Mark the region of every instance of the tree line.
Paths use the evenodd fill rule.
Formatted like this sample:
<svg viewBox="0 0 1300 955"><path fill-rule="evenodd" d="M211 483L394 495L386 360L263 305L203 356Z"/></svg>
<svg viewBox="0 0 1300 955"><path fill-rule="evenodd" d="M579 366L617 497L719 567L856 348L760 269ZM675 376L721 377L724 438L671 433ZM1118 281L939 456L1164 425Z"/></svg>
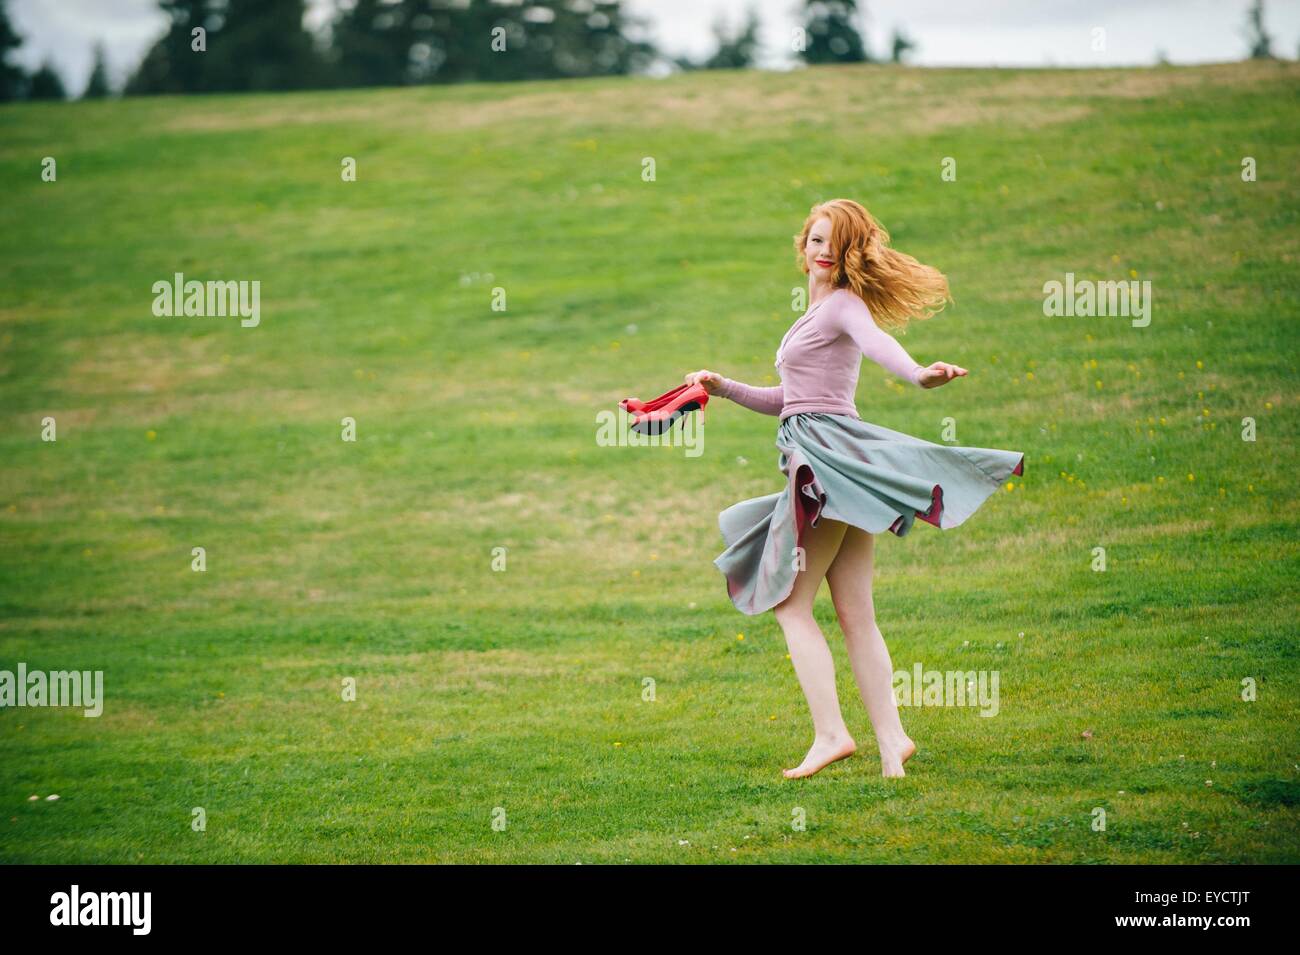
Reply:
<svg viewBox="0 0 1300 955"><path fill-rule="evenodd" d="M678 70L750 68L760 53L758 13L752 4L737 27L718 19L712 26L714 52L700 59L665 54L644 36L648 22L627 13L624 0L537 0L507 7L488 0L335 0L326 24L315 31L304 25L308 0L156 0L167 29L130 72L120 92L131 95L307 89L566 78L644 73L663 63ZM878 56L870 50L859 27L867 11L860 0L803 0L798 23L802 33L791 32L791 54L806 63L902 61L917 45L896 29L886 51ZM48 60L30 74L10 60L23 43L0 0L0 100L68 98L68 92L56 68ZM1272 58L1272 39L1263 28L1263 0L1256 0L1248 14L1246 38L1251 58ZM104 47L96 43L91 74L81 96L94 99L113 93Z"/></svg>
<svg viewBox="0 0 1300 955"><path fill-rule="evenodd" d="M335 0L327 25L313 32L304 23L307 0L156 0L167 29L131 71L121 91L127 95L305 89L544 79L645 73L660 63L679 70L753 68L760 51L758 13L753 5L735 28L718 19L712 26L714 51L700 59L665 54L643 35L648 22L627 13L624 0L538 0L513 7L480 0ZM792 37L792 53L808 63L873 61L857 25L865 11L860 0L804 0L802 50ZM31 75L10 64L8 56L22 44L0 1L0 99L65 98L68 94L55 67L48 61ZM112 93L103 46L96 44L91 78L81 95L91 98ZM892 58L898 61L912 44L896 34Z"/></svg>

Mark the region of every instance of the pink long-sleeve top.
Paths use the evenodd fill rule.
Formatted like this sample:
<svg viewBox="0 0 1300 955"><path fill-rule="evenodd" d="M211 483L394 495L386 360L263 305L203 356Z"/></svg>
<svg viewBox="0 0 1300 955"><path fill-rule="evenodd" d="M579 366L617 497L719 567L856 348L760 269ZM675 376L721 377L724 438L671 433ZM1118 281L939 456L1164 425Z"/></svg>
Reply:
<svg viewBox="0 0 1300 955"><path fill-rule="evenodd" d="M863 355L919 388L923 367L913 359L896 339L876 325L864 301L849 288L839 288L808 309L788 330L777 351L776 364L782 384L771 387L756 387L724 377L716 394L761 413L785 418L800 412L821 412L859 417L854 400Z"/></svg>

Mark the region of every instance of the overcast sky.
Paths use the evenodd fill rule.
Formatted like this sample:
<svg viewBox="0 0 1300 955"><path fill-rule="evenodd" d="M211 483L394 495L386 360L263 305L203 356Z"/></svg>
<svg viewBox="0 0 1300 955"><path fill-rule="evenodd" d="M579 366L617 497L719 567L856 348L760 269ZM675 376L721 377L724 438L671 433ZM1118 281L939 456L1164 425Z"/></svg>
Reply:
<svg viewBox="0 0 1300 955"><path fill-rule="evenodd" d="M1148 65L1160 50L1175 64L1241 60L1246 50L1243 29L1250 0L866 0L865 31L870 49L882 55L895 28L901 28L918 44L909 61L917 65L988 65L1027 66ZM89 72L92 43L104 41L114 78L119 81L163 30L165 21L153 0L9 0L10 18L27 41L17 59L32 68L47 56L55 62L70 89L79 93ZM790 66L790 36L803 0L625 0L625 8L652 21L651 34L661 48L672 54L706 55L713 48L711 24L719 17L737 25L751 5L758 10L762 26L763 66L780 69ZM1274 54L1295 59L1300 48L1300 0L1265 0L1265 27L1275 40ZM323 22L332 6L331 0L309 0L312 22ZM1105 51L1093 51L1093 29L1105 29Z"/></svg>

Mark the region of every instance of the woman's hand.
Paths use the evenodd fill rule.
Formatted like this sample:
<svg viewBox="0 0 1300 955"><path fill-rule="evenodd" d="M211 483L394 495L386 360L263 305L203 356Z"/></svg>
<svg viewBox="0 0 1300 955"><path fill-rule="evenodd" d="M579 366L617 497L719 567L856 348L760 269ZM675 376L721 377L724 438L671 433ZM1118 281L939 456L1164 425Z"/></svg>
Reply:
<svg viewBox="0 0 1300 955"><path fill-rule="evenodd" d="M921 371L918 384L925 388L933 388L941 386L954 378L967 375L967 369L957 365L944 362L935 362Z"/></svg>
<svg viewBox="0 0 1300 955"><path fill-rule="evenodd" d="M722 383L722 375L706 370L701 370L696 372L687 374L684 379L686 384L701 384L710 395L716 394Z"/></svg>

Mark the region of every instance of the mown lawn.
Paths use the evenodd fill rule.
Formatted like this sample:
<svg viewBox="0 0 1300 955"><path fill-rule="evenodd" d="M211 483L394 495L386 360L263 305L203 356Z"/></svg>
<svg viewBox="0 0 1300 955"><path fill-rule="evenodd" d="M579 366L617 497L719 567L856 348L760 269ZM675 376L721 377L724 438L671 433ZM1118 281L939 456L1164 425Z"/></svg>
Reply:
<svg viewBox="0 0 1300 955"><path fill-rule="evenodd" d="M1300 66L1290 63L1095 71L860 68L312 94L8 106L0 114L0 668L103 670L104 715L54 708L0 709L0 860L8 862L1300 862L1297 621L1297 321L1300 317ZM764 385L798 285L791 240L812 203L841 195L864 202L906 250L948 273L956 304L901 339L918 360L959 362L971 375L948 388L916 393L868 363L857 396L864 419L936 441L951 417L959 444L1024 450L1027 472L960 528L878 539L875 607L896 667L999 672L998 716L967 707L909 707L902 718L920 748L904 780L884 780L825 591L819 603L860 754L804 782L783 780L812 739L807 712L774 619L737 613L711 560L723 549L715 516L731 502L779 489L774 421L719 400L709 407L705 453L599 445L596 415L627 395L657 395L700 366ZM1152 321L1043 315L1043 285L1070 272L1080 279L1151 281ZM261 319L154 316L152 284L174 275L261 282ZM356 159L357 182L341 180L342 157ZM356 419L357 441L341 441L342 417ZM57 181L41 181L44 156L56 158Z"/></svg>

